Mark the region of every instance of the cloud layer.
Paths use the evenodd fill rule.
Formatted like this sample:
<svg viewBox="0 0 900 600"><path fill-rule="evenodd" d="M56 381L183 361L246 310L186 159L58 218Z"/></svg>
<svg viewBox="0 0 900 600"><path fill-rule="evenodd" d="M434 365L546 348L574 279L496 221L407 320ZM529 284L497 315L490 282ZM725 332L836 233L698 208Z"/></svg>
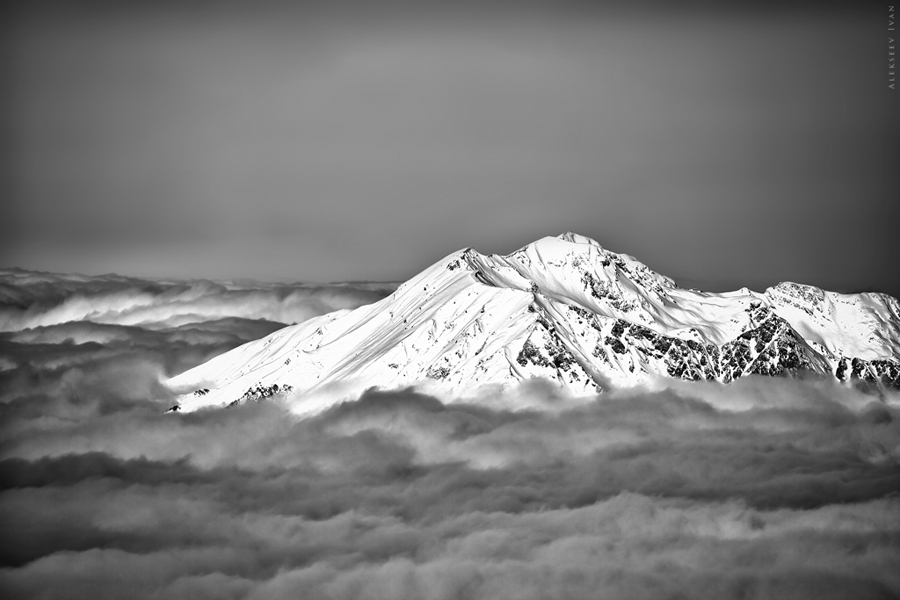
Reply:
<svg viewBox="0 0 900 600"><path fill-rule="evenodd" d="M15 272L4 275L0 361L0 560L0 592L8 598L536 598L890 598L900 594L896 564L900 551L900 397L895 394L872 395L822 380L741 380L732 385L680 384L654 389L613 391L585 404L570 405L536 385L520 392L539 396L555 410L509 411L494 397L470 404L446 402L409 390L369 393L306 420L291 417L290 406L266 403L188 414L161 414L173 401L159 380L293 319L378 298L385 290L365 285L322 288L142 281L115 277L78 279Z"/></svg>

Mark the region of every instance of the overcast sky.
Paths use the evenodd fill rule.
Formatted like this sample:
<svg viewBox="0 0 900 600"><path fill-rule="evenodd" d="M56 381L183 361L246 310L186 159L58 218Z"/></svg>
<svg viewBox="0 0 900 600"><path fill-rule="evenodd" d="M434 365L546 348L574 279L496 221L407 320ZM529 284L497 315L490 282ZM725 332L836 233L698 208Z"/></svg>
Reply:
<svg viewBox="0 0 900 600"><path fill-rule="evenodd" d="M404 280L456 248L507 253L539 237L572 230L594 238L611 250L629 253L684 285L722 290L745 285L759 289L787 279L844 291L881 290L900 296L898 224L900 220L900 92L888 89L887 5L781 4L751 9L694 3L664 9L654 3L413 3L412 7L394 3L255 3L252 10L215 3L100 3L26 4L6 14L3 117L5 196L0 217L0 264L47 270L156 276L284 278L294 280Z"/></svg>

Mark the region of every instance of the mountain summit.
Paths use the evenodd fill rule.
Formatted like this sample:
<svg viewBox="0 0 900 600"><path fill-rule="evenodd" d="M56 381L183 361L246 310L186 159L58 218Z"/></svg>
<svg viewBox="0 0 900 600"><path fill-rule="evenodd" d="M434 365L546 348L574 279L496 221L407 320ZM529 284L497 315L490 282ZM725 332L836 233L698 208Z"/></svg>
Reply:
<svg viewBox="0 0 900 600"><path fill-rule="evenodd" d="M301 392L315 392L335 386L397 388L416 384L451 394L467 395L487 384L503 386L534 378L548 379L574 394L593 394L610 385L632 385L656 376L727 383L747 374L782 375L805 371L836 376L838 380L863 379L880 385L900 386L900 302L881 293L841 294L794 283L781 283L760 294L745 288L724 294L683 289L631 256L608 251L592 239L572 233L540 239L508 255L483 255L469 248L455 252L400 286L393 294L374 304L315 317L234 349L169 380L169 387L186 392L179 400L181 411Z"/></svg>

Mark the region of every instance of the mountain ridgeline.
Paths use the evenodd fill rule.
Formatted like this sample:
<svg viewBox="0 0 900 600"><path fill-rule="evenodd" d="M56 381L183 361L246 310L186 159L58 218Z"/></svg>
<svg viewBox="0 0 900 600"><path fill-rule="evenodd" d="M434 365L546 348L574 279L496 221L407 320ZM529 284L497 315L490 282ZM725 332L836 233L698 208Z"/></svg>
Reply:
<svg viewBox="0 0 900 600"><path fill-rule="evenodd" d="M332 389L359 390L374 386L386 389L418 385L428 390L464 398L493 385L501 389L529 379L545 379L576 395L593 394L611 386L634 385L657 377L728 382L747 375L783 376L809 372L889 387L900 387L900 302L881 293L841 294L794 283L781 283L759 294L746 288L722 294L683 289L629 255L610 252L588 237L568 233L544 238L508 255L483 255L471 249L455 252L400 286L392 295L371 305L327 314L280 330L221 355L168 381L170 387L179 391L181 411L289 394L310 393Z"/></svg>

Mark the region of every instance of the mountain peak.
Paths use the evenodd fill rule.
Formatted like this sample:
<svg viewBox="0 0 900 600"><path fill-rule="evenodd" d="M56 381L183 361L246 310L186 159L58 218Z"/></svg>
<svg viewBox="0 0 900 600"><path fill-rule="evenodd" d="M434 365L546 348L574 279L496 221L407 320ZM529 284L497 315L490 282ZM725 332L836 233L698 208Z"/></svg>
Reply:
<svg viewBox="0 0 900 600"><path fill-rule="evenodd" d="M579 234L571 231L568 231L557 236L557 238L571 243L587 244L600 247L599 243L591 238Z"/></svg>
<svg viewBox="0 0 900 600"><path fill-rule="evenodd" d="M316 391L337 386L350 390L376 386L386 388L416 385L464 398L485 385L506 386L534 378L546 379L575 394L591 394L608 385L631 385L656 376L728 382L749 374L772 375L806 371L900 386L900 309L896 300L880 294L839 294L785 281L761 294L745 289L721 294L682 289L631 256L608 251L588 237L570 232L542 238L507 255L484 255L470 248L456 251L400 286L390 297L352 311L337 311L281 330L222 355L170 380L170 386L189 392L180 399L183 410L301 392L313 399Z"/></svg>

